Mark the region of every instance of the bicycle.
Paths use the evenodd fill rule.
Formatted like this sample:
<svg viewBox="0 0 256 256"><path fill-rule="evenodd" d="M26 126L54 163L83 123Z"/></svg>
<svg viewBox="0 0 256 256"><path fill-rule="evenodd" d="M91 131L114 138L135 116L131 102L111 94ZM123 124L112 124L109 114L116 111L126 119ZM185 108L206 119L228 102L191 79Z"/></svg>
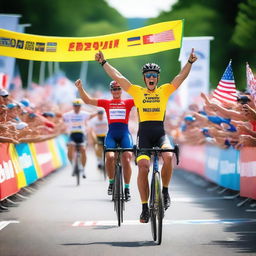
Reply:
<svg viewBox="0 0 256 256"><path fill-rule="evenodd" d="M73 171L73 176L76 176L76 183L78 187L80 184L80 177L83 170L82 167L83 169L81 162L81 156L80 147L82 147L78 144L76 144L75 147L75 157Z"/></svg>
<svg viewBox="0 0 256 256"><path fill-rule="evenodd" d="M105 163L105 153L108 152L113 152L118 153L115 165L115 176L113 190L112 196L112 200L114 203L114 211L116 211L118 223L119 227L123 221L123 215L125 199L124 194L123 178L123 174L121 162L121 153L125 151L135 152L133 148L119 148L121 147L113 148L105 148L104 146L104 165Z"/></svg>
<svg viewBox="0 0 256 256"><path fill-rule="evenodd" d="M154 158L153 159L153 170L151 179L150 190L149 210L150 214L151 229L153 240L159 245L160 245L162 241L162 227L164 215L164 210L162 194L162 187L159 169L159 158L158 154L164 152L171 152L175 153L177 165L179 162L179 150L178 145L175 145L174 149L162 149L157 147L149 148L144 148L136 149L136 156L138 151L148 152L152 154L153 154Z"/></svg>

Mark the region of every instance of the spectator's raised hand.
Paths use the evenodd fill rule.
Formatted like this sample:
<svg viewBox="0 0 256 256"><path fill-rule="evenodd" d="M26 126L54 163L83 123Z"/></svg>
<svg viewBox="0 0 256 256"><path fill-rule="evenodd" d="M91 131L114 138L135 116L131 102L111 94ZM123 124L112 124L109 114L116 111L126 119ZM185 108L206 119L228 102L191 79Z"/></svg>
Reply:
<svg viewBox="0 0 256 256"><path fill-rule="evenodd" d="M248 120L256 120L256 111L247 104L244 104L242 107L242 112L246 117Z"/></svg>
<svg viewBox="0 0 256 256"><path fill-rule="evenodd" d="M249 135L240 135L239 138L237 145L234 147L237 149L241 149L241 148L246 146L249 147L255 147L256 145L256 138L253 137Z"/></svg>
<svg viewBox="0 0 256 256"><path fill-rule="evenodd" d="M238 133L240 134L244 134L249 133L247 132L251 130L247 127L243 125L238 125L237 128Z"/></svg>
<svg viewBox="0 0 256 256"><path fill-rule="evenodd" d="M75 85L78 89L83 87L82 82L79 78L77 81L76 79Z"/></svg>

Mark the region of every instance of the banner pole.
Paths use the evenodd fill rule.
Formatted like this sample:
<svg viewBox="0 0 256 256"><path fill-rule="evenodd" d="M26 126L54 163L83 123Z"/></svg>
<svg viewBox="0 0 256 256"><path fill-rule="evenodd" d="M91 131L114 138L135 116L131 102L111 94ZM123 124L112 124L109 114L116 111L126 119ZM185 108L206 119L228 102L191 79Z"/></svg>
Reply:
<svg viewBox="0 0 256 256"><path fill-rule="evenodd" d="M33 68L33 60L29 60L28 76L27 83L27 90L31 89L32 87L32 82Z"/></svg>
<svg viewBox="0 0 256 256"><path fill-rule="evenodd" d="M40 68L39 79L39 85L41 85L42 86L45 80L45 63L43 60L40 64Z"/></svg>

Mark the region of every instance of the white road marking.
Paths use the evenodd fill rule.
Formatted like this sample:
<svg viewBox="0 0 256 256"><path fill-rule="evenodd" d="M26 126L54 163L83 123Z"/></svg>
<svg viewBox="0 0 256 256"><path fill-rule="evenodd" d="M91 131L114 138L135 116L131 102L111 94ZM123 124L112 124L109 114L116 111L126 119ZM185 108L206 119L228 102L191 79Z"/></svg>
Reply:
<svg viewBox="0 0 256 256"><path fill-rule="evenodd" d="M256 222L256 219L200 219L196 220L165 220L163 221L163 225L184 224L229 224L248 223L252 223ZM105 220L103 221L76 221L71 225L74 227L84 227L103 226L116 226L118 221L114 220ZM146 225L141 223L140 224L139 220L126 220L121 224L124 225Z"/></svg>
<svg viewBox="0 0 256 256"><path fill-rule="evenodd" d="M8 225L12 223L21 223L18 221L10 220L12 221L0 221L0 230L1 230L7 226Z"/></svg>

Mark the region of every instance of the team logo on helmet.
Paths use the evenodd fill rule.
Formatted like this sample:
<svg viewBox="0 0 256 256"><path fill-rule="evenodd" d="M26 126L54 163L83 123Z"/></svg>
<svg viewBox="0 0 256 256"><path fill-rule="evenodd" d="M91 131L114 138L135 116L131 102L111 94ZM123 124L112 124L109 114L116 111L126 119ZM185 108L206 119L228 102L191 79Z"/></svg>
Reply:
<svg viewBox="0 0 256 256"><path fill-rule="evenodd" d="M160 65L158 65L154 63L149 63L145 64L142 68L142 72L143 74L149 71L154 71L159 74L161 70L159 66Z"/></svg>

